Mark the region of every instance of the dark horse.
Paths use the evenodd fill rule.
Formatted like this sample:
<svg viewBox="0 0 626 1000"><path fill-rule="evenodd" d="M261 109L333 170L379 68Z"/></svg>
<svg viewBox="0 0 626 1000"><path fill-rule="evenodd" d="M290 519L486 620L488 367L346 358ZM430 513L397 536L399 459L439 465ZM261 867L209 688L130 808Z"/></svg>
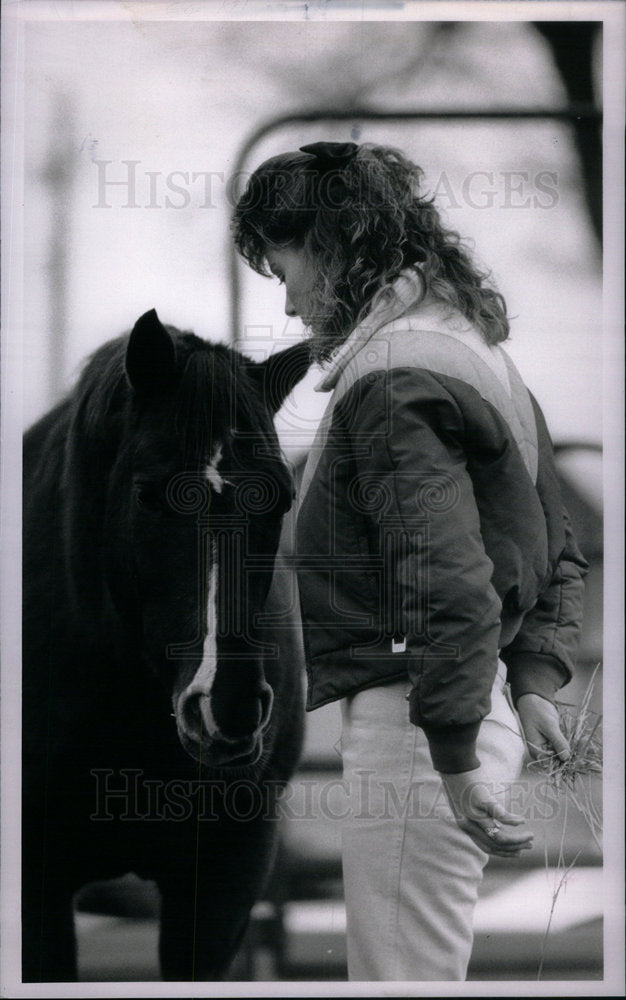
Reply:
<svg viewBox="0 0 626 1000"><path fill-rule="evenodd" d="M72 895L87 882L133 873L156 882L161 894L160 957L165 980L217 980L225 976L272 865L279 817L273 803L297 762L302 731L301 646L289 576L275 565L282 523L294 497L291 476L282 459L273 422L274 413L309 365L307 347L297 344L258 364L227 348L162 325L154 310L140 317L131 334L104 345L92 356L74 392L26 433L24 457L23 798L23 979L30 982L71 980L77 977Z"/></svg>

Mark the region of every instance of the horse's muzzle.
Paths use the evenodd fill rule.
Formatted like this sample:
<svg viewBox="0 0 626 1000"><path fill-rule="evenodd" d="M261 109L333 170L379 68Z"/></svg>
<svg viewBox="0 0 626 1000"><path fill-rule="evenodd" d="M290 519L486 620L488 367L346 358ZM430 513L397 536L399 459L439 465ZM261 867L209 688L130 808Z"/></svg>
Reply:
<svg viewBox="0 0 626 1000"><path fill-rule="evenodd" d="M179 737L184 748L194 759L209 766L219 767L238 766L255 763L260 758L263 748L263 733L269 723L273 701L273 694L269 685L264 682L257 696L242 698L238 706L225 713L224 706L216 705L212 693L197 687L192 683L178 698L174 705Z"/></svg>

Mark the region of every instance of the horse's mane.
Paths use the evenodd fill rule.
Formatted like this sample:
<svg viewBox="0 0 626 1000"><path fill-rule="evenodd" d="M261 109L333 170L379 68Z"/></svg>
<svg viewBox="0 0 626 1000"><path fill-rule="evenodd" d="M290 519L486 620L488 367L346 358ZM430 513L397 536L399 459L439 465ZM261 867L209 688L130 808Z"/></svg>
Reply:
<svg viewBox="0 0 626 1000"><path fill-rule="evenodd" d="M179 438L184 459L192 460L211 451L212 440L218 440L225 430L231 429L243 436L253 434L265 453L277 457L273 424L262 402L258 386L248 373L249 360L223 344L206 343L191 333L182 333L174 328L168 327L176 342L179 379L173 395L173 433ZM125 372L125 360L128 334L107 343L95 351L87 361L75 391L73 402L73 428L88 449L115 450L128 419L132 400L132 391Z"/></svg>
<svg viewBox="0 0 626 1000"><path fill-rule="evenodd" d="M242 438L252 435L265 454L277 457L276 440L273 424L262 401L258 387L248 373L249 360L222 344L207 345L194 337L192 341L183 340L183 346L191 348L185 361L175 399L175 432L180 439L184 456L193 461L194 456L211 453L224 432Z"/></svg>
<svg viewBox="0 0 626 1000"><path fill-rule="evenodd" d="M85 443L90 442L95 446L101 446L112 435L119 422L129 398L129 389L125 373L125 355L128 336L123 336L105 344L94 352L87 361L73 395L71 438L80 426L80 437Z"/></svg>

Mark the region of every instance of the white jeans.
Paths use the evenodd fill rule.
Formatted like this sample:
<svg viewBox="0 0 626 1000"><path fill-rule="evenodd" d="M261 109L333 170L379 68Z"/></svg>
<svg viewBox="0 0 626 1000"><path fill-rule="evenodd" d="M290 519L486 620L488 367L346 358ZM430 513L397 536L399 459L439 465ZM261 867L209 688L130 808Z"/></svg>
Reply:
<svg viewBox="0 0 626 1000"><path fill-rule="evenodd" d="M472 947L473 912L487 856L454 822L439 775L433 769L425 733L409 721L407 681L365 690L342 701L342 750L344 773L350 796L350 813L342 829L342 851L347 920L348 973L351 981L464 981ZM492 710L480 727L477 751L482 766L474 773L477 781L485 781L504 802L508 784L519 776L524 756L524 745L516 718L504 694L504 665L500 665L492 693Z"/></svg>

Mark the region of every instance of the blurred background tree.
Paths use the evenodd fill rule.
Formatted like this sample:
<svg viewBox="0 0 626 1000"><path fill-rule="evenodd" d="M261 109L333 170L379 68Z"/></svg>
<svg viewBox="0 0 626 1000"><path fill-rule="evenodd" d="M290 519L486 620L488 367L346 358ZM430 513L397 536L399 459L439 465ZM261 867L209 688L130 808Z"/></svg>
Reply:
<svg viewBox="0 0 626 1000"><path fill-rule="evenodd" d="M601 24L597 22L539 22L534 23L536 30L543 36L550 48L555 64L559 71L571 104L599 105L599 99L594 82L598 75L594 71L594 60L601 42ZM580 159L587 203L596 235L601 242L602 236L602 131L599 122L582 120L575 124L575 140Z"/></svg>

